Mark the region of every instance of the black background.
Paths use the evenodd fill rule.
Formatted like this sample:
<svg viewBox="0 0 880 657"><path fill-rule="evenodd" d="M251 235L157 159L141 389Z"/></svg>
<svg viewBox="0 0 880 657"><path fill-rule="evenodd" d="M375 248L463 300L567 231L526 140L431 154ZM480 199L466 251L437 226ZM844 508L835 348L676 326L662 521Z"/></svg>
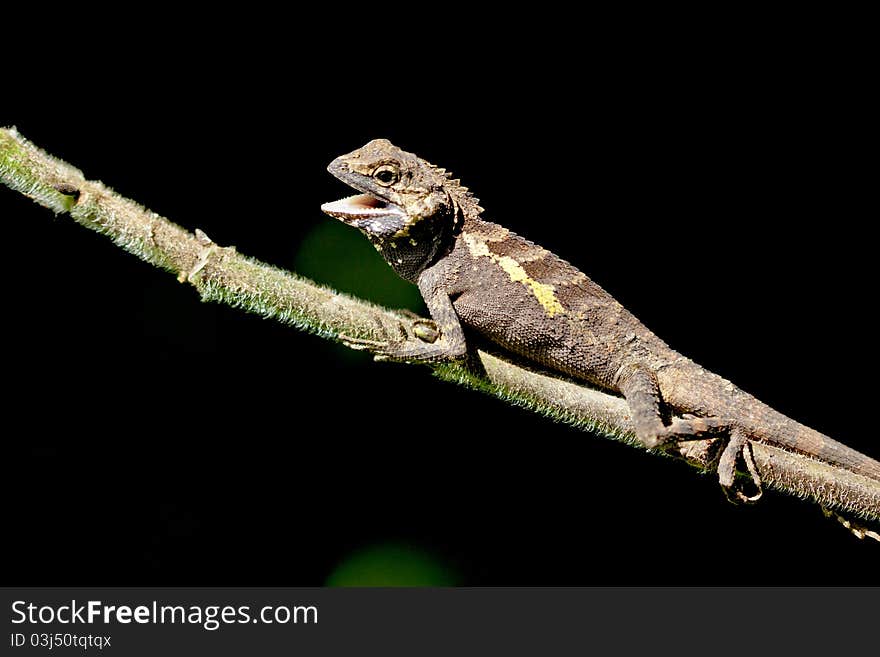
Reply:
<svg viewBox="0 0 880 657"><path fill-rule="evenodd" d="M861 382L874 367L875 242L868 232L877 210L866 135L876 116L857 43L781 23L770 29L632 32L628 23L567 29L522 17L486 32L450 24L419 40L327 30L327 25L209 24L139 42L103 37L88 56L72 50L40 73L51 95L35 108L0 102L0 125L14 124L30 140L162 215L267 262L290 268L299 241L324 218L319 205L349 193L324 170L330 159L380 135L455 172L482 199L486 218L505 224L578 265L676 348L796 419L876 457L875 388ZM342 358L336 345L231 309L199 303L195 291L117 249L108 241L2 188L6 327L3 527L8 554L4 579L16 584L321 585L337 563L359 547L393 539L432 551L471 585L878 583L877 547L854 539L811 505L770 493L754 508L729 505L712 477L432 379L425 369Z"/></svg>

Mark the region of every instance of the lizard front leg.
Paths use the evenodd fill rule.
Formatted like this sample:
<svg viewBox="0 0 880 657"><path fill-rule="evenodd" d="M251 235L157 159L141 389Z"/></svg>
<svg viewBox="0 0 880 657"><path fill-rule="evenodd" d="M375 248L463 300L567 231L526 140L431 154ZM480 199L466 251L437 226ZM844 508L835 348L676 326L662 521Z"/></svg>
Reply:
<svg viewBox="0 0 880 657"><path fill-rule="evenodd" d="M427 306L430 315L439 331L439 338L435 335L427 336L436 338L431 342L415 339L407 339L401 342L363 340L343 336L343 341L352 348L368 350L375 355L376 360L389 360L411 362L439 362L461 358L466 354L466 342L460 321L448 293L431 270L425 270L419 277L417 284ZM422 337L422 333L417 331L417 337Z"/></svg>

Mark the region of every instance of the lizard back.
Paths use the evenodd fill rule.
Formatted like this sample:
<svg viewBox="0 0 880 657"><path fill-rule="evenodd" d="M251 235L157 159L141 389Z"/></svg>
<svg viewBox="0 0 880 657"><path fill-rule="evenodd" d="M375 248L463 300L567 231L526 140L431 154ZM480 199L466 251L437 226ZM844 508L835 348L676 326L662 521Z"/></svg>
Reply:
<svg viewBox="0 0 880 657"><path fill-rule="evenodd" d="M659 366L681 357L648 329L607 292L574 266L547 250L497 224L478 219L467 220L450 253L436 264L449 288L455 309L462 321L491 340L530 360L608 389L616 390L616 378L631 360L649 358Z"/></svg>

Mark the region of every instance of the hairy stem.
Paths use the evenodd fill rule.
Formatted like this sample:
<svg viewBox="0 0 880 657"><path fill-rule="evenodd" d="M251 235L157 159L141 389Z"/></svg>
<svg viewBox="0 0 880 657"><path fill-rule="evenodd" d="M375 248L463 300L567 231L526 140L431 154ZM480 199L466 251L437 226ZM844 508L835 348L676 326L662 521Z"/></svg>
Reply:
<svg viewBox="0 0 880 657"><path fill-rule="evenodd" d="M127 199L121 197L100 182L87 180L79 170L35 147L13 129L0 129L0 178L7 186L22 193L58 214L67 213L79 224L108 236L120 247L151 264L175 274L179 281L194 285L203 300L226 303L332 339L341 335L378 340L400 340L413 335L415 319L356 299L237 253L233 248L217 246L200 229L192 233ZM637 446L627 406L622 399L551 374L525 367L505 355L477 349L468 362L438 365L433 371L440 377L496 396L512 404L523 406L558 421L566 422ZM765 486L867 519L880 520L880 482L770 445L751 442L754 463ZM702 469L711 469L717 454L711 439L684 443L672 455Z"/></svg>

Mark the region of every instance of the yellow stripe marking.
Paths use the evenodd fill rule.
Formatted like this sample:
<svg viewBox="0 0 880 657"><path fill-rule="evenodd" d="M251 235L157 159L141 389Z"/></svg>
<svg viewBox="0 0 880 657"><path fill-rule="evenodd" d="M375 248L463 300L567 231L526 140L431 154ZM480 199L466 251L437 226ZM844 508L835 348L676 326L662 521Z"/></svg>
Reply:
<svg viewBox="0 0 880 657"><path fill-rule="evenodd" d="M550 317L556 314L565 314L565 309L556 297L554 286L539 282L533 279L528 275L519 262L508 256L499 256L491 252L486 243L477 239L472 235L465 232L463 236L468 249L474 257L483 256L488 257L498 264L508 275L512 281L522 283L528 287Z"/></svg>

